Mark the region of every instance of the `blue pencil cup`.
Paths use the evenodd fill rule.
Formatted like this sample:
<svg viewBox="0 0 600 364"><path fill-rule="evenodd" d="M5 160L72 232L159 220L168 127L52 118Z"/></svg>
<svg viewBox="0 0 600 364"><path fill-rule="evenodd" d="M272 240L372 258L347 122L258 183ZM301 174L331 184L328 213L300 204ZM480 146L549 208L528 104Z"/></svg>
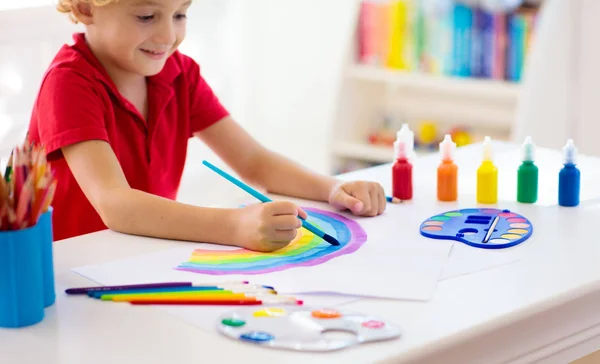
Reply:
<svg viewBox="0 0 600 364"><path fill-rule="evenodd" d="M28 326L40 322L44 317L44 301L41 242L42 232L39 223L31 228L14 231L0 232L0 327L13 328Z"/></svg>
<svg viewBox="0 0 600 364"><path fill-rule="evenodd" d="M40 216L38 223L40 230L40 236L42 264L43 285L44 299L44 306L48 307L54 304L56 298L53 261L53 241L52 218L52 207L49 207L49 210Z"/></svg>

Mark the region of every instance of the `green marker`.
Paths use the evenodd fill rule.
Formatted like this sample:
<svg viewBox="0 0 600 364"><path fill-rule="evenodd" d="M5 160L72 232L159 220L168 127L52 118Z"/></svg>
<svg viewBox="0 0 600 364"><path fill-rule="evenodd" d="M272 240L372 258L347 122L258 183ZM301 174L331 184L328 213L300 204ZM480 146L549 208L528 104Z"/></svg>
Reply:
<svg viewBox="0 0 600 364"><path fill-rule="evenodd" d="M517 193L517 201L521 203L534 203L537 201L538 193L538 168L534 163L535 146L532 142L531 137L527 137L523 145L523 161L518 170Z"/></svg>

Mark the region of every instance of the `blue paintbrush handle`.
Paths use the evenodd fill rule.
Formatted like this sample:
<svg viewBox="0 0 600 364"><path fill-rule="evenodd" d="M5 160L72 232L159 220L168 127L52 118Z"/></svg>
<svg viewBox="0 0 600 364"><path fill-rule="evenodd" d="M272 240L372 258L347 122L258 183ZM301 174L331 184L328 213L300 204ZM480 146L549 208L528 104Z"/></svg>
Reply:
<svg viewBox="0 0 600 364"><path fill-rule="evenodd" d="M250 186L239 180L207 161L203 161L203 164L248 193L262 202L272 202L272 200L263 194L256 190ZM303 227L316 235L322 238L324 237L325 233L318 228L307 221L300 217Z"/></svg>
<svg viewBox="0 0 600 364"><path fill-rule="evenodd" d="M258 191L241 181L232 176L226 172L215 166L209 162L204 160L202 163L209 168L240 188L259 200L264 203L267 202L272 202L272 200Z"/></svg>

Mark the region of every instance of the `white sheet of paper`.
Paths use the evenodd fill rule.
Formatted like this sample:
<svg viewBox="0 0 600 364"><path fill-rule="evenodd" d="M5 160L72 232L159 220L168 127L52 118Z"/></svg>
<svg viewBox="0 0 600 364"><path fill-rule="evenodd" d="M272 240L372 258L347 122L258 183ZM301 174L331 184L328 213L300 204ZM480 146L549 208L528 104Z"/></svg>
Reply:
<svg viewBox="0 0 600 364"><path fill-rule="evenodd" d="M337 292L353 296L424 301L429 300L434 292L444 266L448 258L450 243L443 249L437 249L430 251L424 250L394 249L382 254L373 249L359 254L343 256L323 265L286 271L269 281L277 287L290 287L290 292L317 293Z"/></svg>
<svg viewBox="0 0 600 364"><path fill-rule="evenodd" d="M450 253L450 256L440 278L440 281L449 279L469 274L474 274L478 272L514 263L520 261L520 257L511 250L496 250L475 248L462 243L455 243Z"/></svg>
<svg viewBox="0 0 600 364"><path fill-rule="evenodd" d="M76 273L104 285L142 283L146 282L175 281L219 282L249 280L253 283L275 286L280 292L289 294L300 293L335 293L344 295L427 301L433 293L449 253L451 244L424 244L422 248L407 249L400 246L382 251L375 240L369 242L360 251L350 255L338 257L320 265L309 267L299 267L269 274L213 276L180 271L173 269L179 264L187 259L197 244L127 259L72 269Z"/></svg>
<svg viewBox="0 0 600 364"><path fill-rule="evenodd" d="M154 306L160 309L187 322L207 331L213 331L218 323L218 318L222 315L230 311L234 311L239 307L225 306ZM307 307L322 309L333 308L356 301L358 299L349 296L339 295L297 295L296 297L304 301L304 306Z"/></svg>

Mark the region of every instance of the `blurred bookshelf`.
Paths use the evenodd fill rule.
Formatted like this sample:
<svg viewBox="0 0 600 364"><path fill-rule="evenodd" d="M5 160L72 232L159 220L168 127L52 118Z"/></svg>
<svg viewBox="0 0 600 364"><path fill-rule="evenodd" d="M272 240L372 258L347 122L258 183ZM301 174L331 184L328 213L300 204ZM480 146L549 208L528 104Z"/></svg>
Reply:
<svg viewBox="0 0 600 364"><path fill-rule="evenodd" d="M444 77L423 72L416 72L402 71L367 65L355 65L351 67L350 66L347 77L361 80L386 83L390 86L425 90L430 93L458 95L475 98L486 98L494 100L500 100L504 99L508 102L513 102L517 99L519 90L518 84L503 81L474 78Z"/></svg>
<svg viewBox="0 0 600 364"><path fill-rule="evenodd" d="M417 156L437 152L437 145L446 133L450 133L460 147L481 140L486 134L495 139L508 140L512 130L528 53L535 40L535 29L541 1L526 1L516 8L498 10L475 7L459 1L385 0L358 0L357 13L339 93L336 117L333 127L331 173L340 173L393 161L392 145L396 131L406 122L416 134Z"/></svg>

